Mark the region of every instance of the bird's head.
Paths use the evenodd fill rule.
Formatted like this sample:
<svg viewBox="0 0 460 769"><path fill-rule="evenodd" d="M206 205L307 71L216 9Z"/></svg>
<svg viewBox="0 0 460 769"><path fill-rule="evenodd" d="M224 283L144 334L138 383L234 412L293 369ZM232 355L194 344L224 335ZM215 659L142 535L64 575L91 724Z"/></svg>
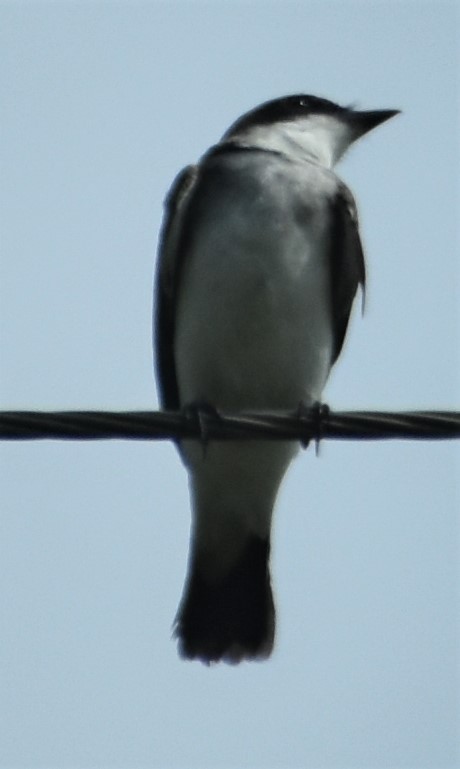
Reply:
<svg viewBox="0 0 460 769"><path fill-rule="evenodd" d="M324 98L306 95L291 95L266 102L241 116L224 134L222 141L233 141L267 150L278 151L299 158L313 160L327 167L333 167L350 145L363 135L397 114L399 110L360 111L350 107L342 107Z"/></svg>

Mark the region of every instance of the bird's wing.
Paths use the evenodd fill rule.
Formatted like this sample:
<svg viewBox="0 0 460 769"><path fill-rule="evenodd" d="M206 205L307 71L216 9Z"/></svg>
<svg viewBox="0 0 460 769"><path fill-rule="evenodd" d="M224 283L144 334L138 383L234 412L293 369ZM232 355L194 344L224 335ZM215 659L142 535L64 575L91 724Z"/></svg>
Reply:
<svg viewBox="0 0 460 769"><path fill-rule="evenodd" d="M341 182L332 201L333 217L333 233L330 256L331 276L332 307L334 330L334 345L332 363L336 361L342 349L353 302L360 285L364 296L365 282L365 264L363 250L359 233L357 211L352 192Z"/></svg>
<svg viewBox="0 0 460 769"><path fill-rule="evenodd" d="M154 318L154 327L156 370L161 407L171 410L179 408L179 397L174 357L175 303L182 252L183 248L181 244L186 210L198 175L198 167L190 165L181 171L172 184L165 201L165 211L159 244L156 279Z"/></svg>

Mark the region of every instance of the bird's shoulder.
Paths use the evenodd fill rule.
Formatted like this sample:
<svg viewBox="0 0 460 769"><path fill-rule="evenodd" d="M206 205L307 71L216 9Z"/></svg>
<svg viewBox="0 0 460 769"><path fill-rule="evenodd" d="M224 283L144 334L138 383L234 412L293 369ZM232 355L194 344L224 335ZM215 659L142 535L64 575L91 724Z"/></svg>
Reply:
<svg viewBox="0 0 460 769"><path fill-rule="evenodd" d="M337 178L337 186L335 191L334 202L341 210L344 216L349 220L349 224L357 230L359 226L358 213L355 199L349 187L341 180Z"/></svg>

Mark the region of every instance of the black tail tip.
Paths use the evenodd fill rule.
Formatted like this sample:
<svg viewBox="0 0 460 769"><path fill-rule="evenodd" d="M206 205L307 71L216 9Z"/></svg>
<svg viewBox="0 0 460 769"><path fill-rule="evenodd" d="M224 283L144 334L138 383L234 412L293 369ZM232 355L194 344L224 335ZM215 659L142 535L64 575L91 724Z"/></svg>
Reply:
<svg viewBox="0 0 460 769"><path fill-rule="evenodd" d="M269 542L253 536L238 559L227 573L217 582L207 580L200 569L199 558L192 559L189 575L175 624L174 633L179 642L178 650L181 657L187 659L197 659L206 664L223 661L234 665L244 660L263 660L270 656L273 648L275 627L275 614L269 572Z"/></svg>

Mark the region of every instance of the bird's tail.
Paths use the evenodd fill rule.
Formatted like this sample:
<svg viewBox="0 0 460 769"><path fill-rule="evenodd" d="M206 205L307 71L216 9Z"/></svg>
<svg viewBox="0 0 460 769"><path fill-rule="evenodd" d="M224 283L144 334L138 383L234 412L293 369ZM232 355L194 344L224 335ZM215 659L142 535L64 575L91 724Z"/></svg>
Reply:
<svg viewBox="0 0 460 769"><path fill-rule="evenodd" d="M269 562L270 540L251 535L238 558L219 579L208 579L198 556L192 554L188 576L175 624L175 634L179 641L179 652L182 657L190 659L198 658L207 664L221 660L235 664L245 659L262 659L269 656L273 647L275 623L275 613L270 581Z"/></svg>

